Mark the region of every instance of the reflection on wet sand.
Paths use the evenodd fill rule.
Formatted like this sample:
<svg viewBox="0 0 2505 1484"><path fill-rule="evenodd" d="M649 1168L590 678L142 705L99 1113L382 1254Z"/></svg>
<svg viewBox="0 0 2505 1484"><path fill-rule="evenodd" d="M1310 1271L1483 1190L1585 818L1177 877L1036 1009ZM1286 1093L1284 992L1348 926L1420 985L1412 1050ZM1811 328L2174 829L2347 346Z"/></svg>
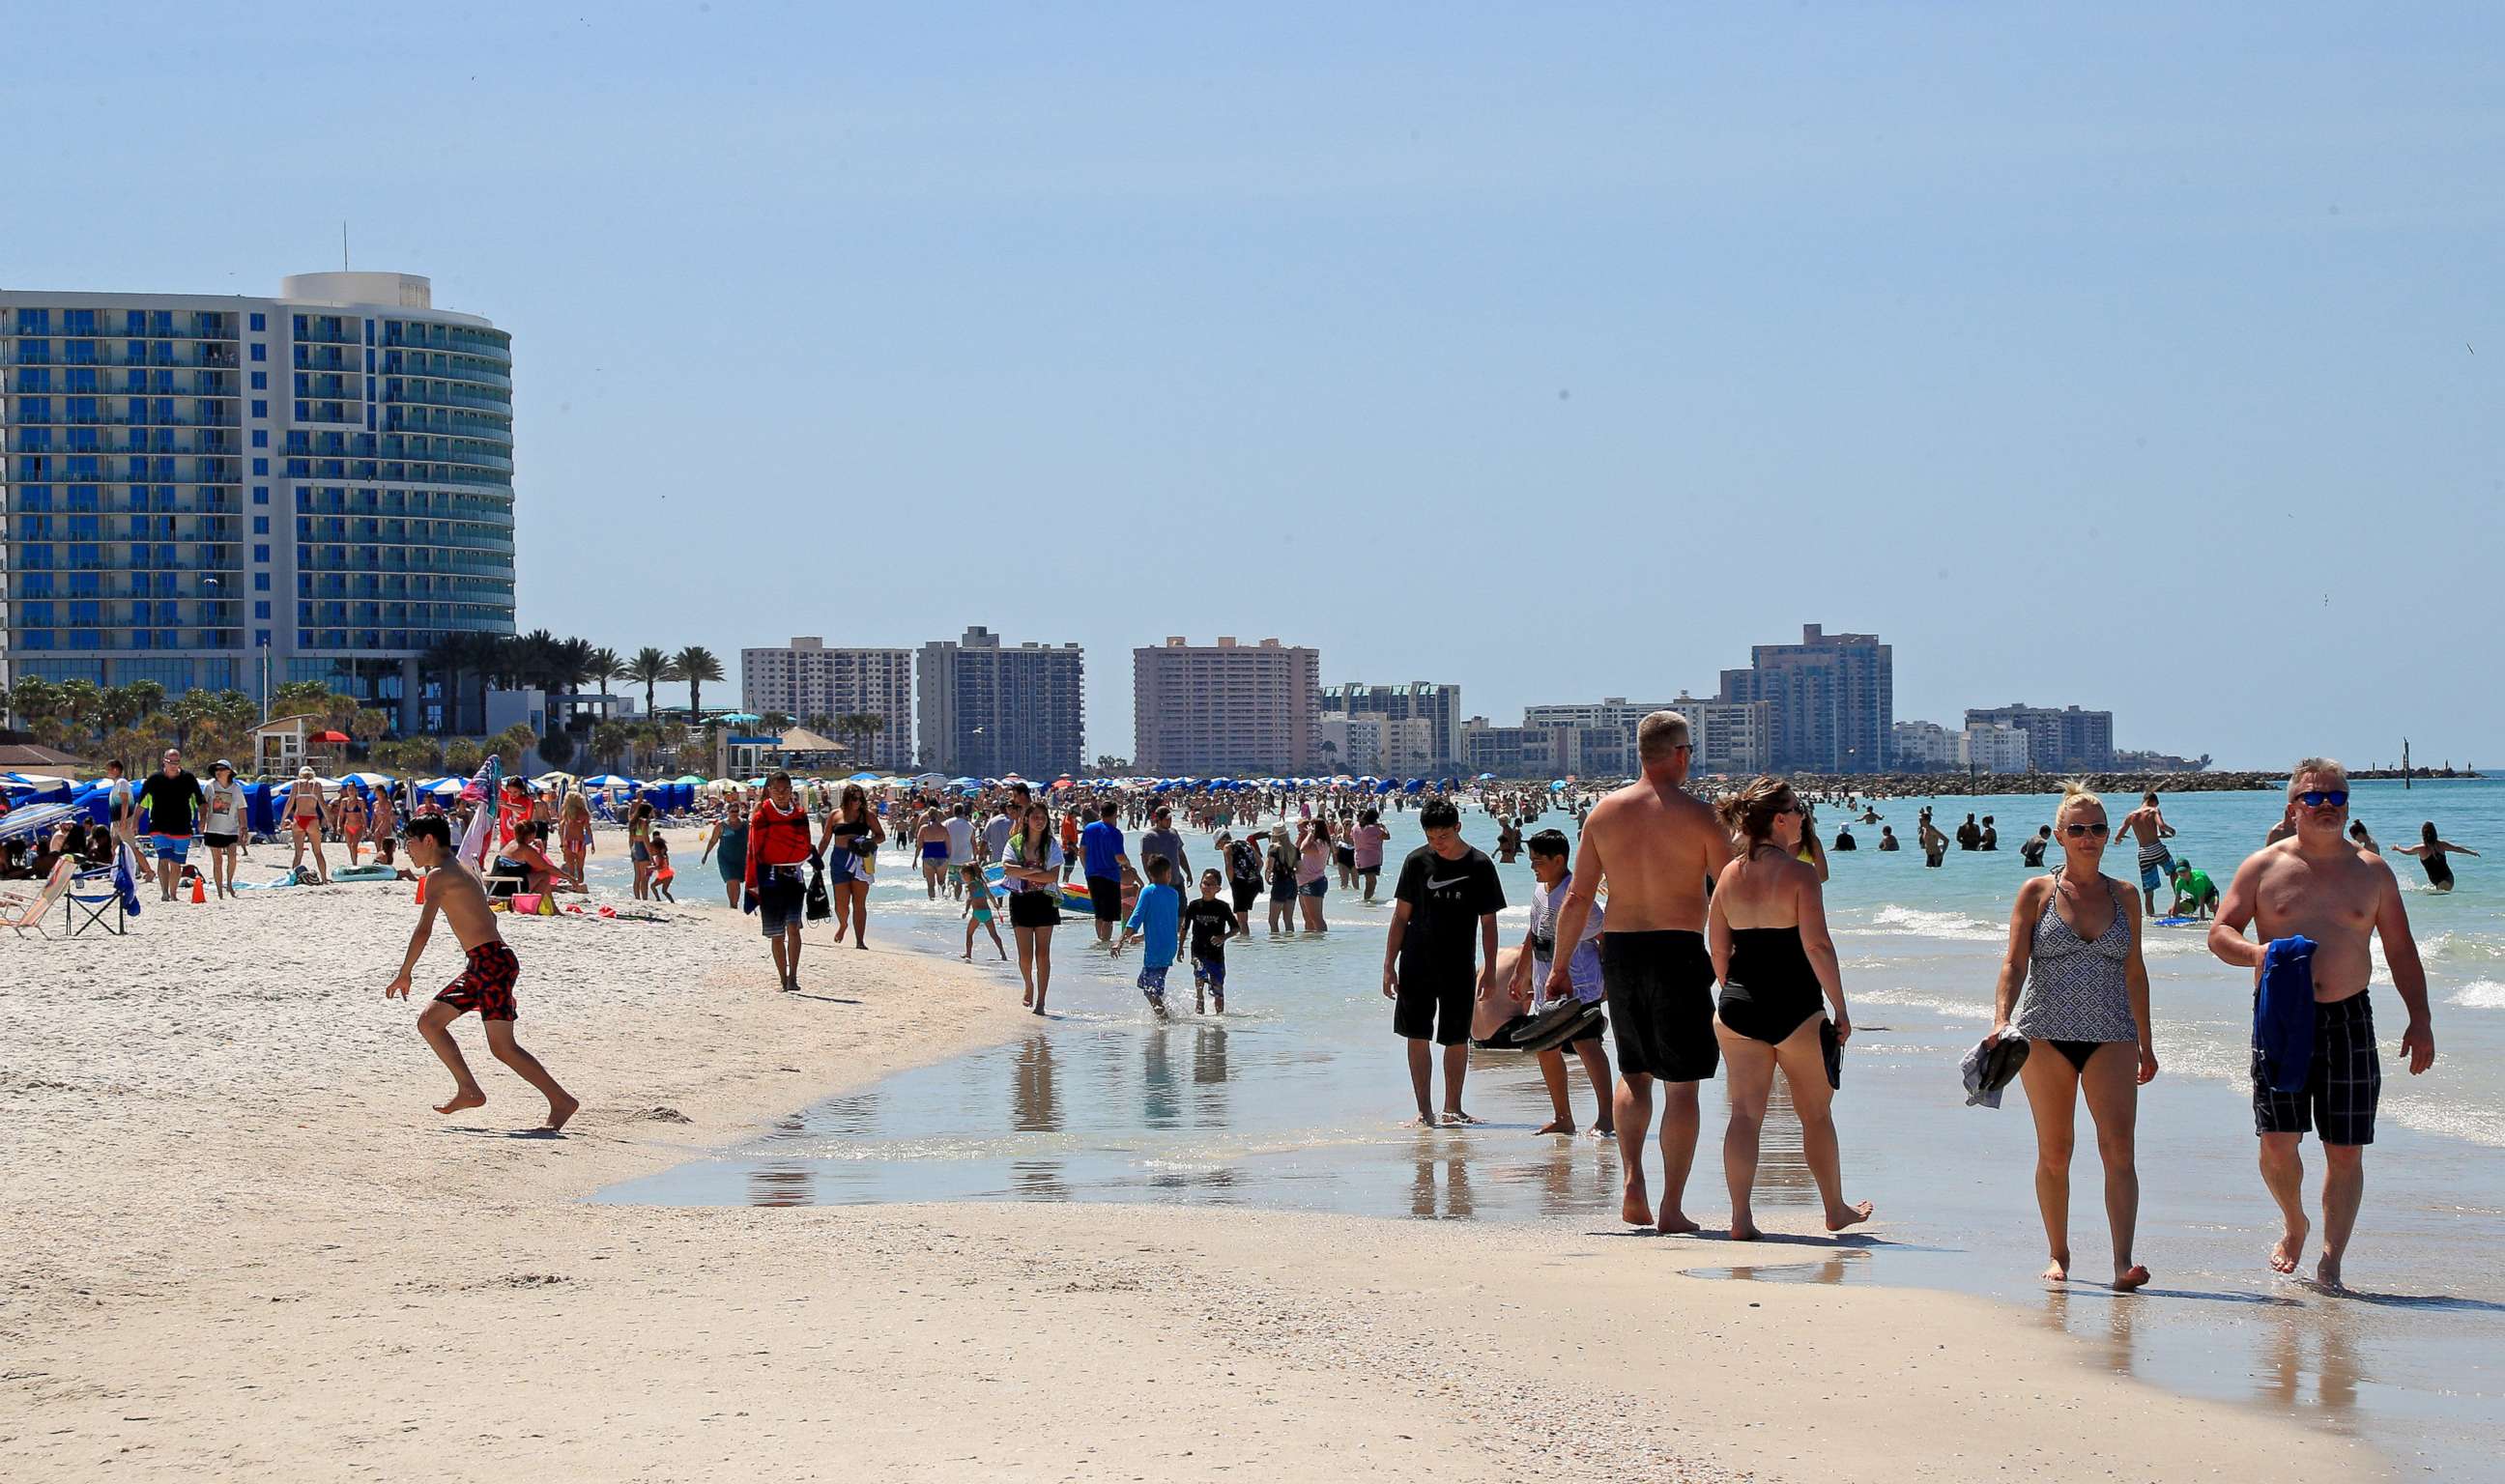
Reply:
<svg viewBox="0 0 2505 1484"><path fill-rule="evenodd" d="M1071 1191L1063 1177L1064 1166L1061 1160L1017 1160L1010 1163L1011 1194L1018 1199L1041 1201L1064 1201L1070 1199Z"/></svg>
<svg viewBox="0 0 2505 1484"><path fill-rule="evenodd" d="M1051 1037L1040 1033L1029 1036L1021 1045L1015 1057L1012 1090L1012 1127L1023 1132L1060 1132L1064 1124L1054 1087L1055 1055Z"/></svg>
<svg viewBox="0 0 2505 1484"><path fill-rule="evenodd" d="M1439 1159L1422 1148L1415 1158L1411 1194L1411 1215L1424 1219L1468 1219L1475 1214L1475 1200L1471 1190L1469 1162L1465 1155L1452 1153ZM1440 1161L1444 1179L1439 1191L1436 1172Z"/></svg>
<svg viewBox="0 0 2505 1484"><path fill-rule="evenodd" d="M2346 1415L2356 1407L2361 1371L2349 1324L2345 1315L2300 1308L2272 1316L2261 1361L2255 1371L2260 1396L2292 1405L2309 1400L2328 1412L2344 1414L2335 1420L2345 1428L2352 1421ZM2306 1395L2309 1379L2312 1395ZM2313 1352L2309 1365L2308 1349Z"/></svg>
<svg viewBox="0 0 2505 1484"><path fill-rule="evenodd" d="M1769 1262L1685 1269L1686 1275L1696 1277L1796 1284L1841 1284L1859 1267L1866 1278L1866 1251L1855 1249L1837 1253L1821 1260L1797 1262Z"/></svg>
<svg viewBox="0 0 2505 1484"><path fill-rule="evenodd" d="M791 1208L814 1204L814 1178L808 1166L799 1164L762 1164L751 1170L748 1176L747 1204L757 1207Z"/></svg>
<svg viewBox="0 0 2505 1484"><path fill-rule="evenodd" d="M1173 1064L1170 1027L1162 1024L1152 1028L1142 1038L1144 1069L1141 1108L1143 1122L1149 1129L1170 1129L1182 1126L1182 1122L1178 1084Z"/></svg>

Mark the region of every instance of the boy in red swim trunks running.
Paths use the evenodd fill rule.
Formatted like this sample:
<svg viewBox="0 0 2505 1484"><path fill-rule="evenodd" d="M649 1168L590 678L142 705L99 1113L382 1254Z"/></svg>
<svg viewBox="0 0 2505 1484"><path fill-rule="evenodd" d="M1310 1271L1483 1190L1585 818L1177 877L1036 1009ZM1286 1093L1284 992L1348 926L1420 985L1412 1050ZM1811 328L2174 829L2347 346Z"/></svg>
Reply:
<svg viewBox="0 0 2505 1484"><path fill-rule="evenodd" d="M413 971L427 945L439 911L448 919L467 955L466 971L432 1001L417 1021L420 1033L457 1080L455 1095L436 1109L441 1115L482 1105L486 1101L450 1032L451 1023L470 1010L478 1011L492 1054L549 1099L547 1132L560 1130L580 1105L515 1038L517 960L502 938L479 880L454 857L447 821L440 815L413 818L407 824L405 845L410 862L423 876L427 902L412 935L402 970L386 988L385 997L409 997Z"/></svg>

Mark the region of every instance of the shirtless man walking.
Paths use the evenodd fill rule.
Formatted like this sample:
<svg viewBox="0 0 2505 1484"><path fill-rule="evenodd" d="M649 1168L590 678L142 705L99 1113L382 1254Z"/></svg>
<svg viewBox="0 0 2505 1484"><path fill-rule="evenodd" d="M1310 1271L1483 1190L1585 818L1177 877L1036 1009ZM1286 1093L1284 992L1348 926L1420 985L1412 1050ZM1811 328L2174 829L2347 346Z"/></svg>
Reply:
<svg viewBox="0 0 2505 1484"><path fill-rule="evenodd" d="M2266 1079L2258 1026L2251 1072L2262 1177L2283 1214L2283 1231L2270 1261L2281 1274L2295 1271L2311 1229L2304 1206L2301 1136L2310 1129L2321 1138L2326 1164L2322 1192L2323 1234L2314 1278L2328 1289L2341 1287L2343 1261L2362 1198L2364 1147L2372 1143L2382 1080L2367 984L2371 974L2370 935L2380 939L2394 987L2410 1018L2400 1044L2413 1076L2426 1072L2435 1058L2425 981L2396 880L2385 861L2353 848L2345 837L2349 784L2341 763L2311 757L2296 765L2288 788L2295 833L2250 856L2236 873L2208 933L2208 947L2220 960L2260 973L2271 943L2298 935L2312 941L2313 1040L2306 1086L2301 1091L2276 1092ZM2243 937L2247 923L2256 926L2259 942Z"/></svg>
<svg viewBox="0 0 2505 1484"><path fill-rule="evenodd" d="M2152 920L2158 915L2157 893L2170 882L2172 868L2170 850L2163 842L2175 834L2173 827L2165 820L2156 792L2144 792L2141 806L2123 816L2117 834L2131 836L2136 841L2142 899L2147 915Z"/></svg>
<svg viewBox="0 0 2505 1484"><path fill-rule="evenodd" d="M476 1009L481 1018L492 1054L548 1098L549 1112L544 1130L555 1133L578 1111L579 1103L515 1038L517 960L503 939L479 880L453 853L447 820L439 815L410 819L405 841L407 856L427 885L426 903L411 937L402 969L386 988L385 998L409 998L413 972L426 948L439 913L449 921L468 958L464 973L439 994L419 1017L419 1032L456 1079L455 1094L435 1110L441 1115L482 1105L487 1097L474 1078L448 1027L462 1015Z"/></svg>
<svg viewBox="0 0 2505 1484"><path fill-rule="evenodd" d="M1576 944L1599 892L1608 885L1607 923L1600 939L1605 994L1621 1070L1612 1109L1625 1175L1622 1219L1632 1225L1654 1223L1662 1233L1696 1231L1681 1206L1700 1127L1698 1085L1718 1069L1712 964L1704 938L1707 916L1706 882L1730 860L1730 837L1711 809L1683 789L1693 754L1687 720L1666 709L1645 716L1637 735L1643 777L1603 799L1587 815L1568 897L1553 933L1558 943ZM1665 1186L1656 1224L1641 1164L1656 1080L1666 1084L1661 1140ZM1572 995L1570 954L1557 958L1547 981L1550 999Z"/></svg>

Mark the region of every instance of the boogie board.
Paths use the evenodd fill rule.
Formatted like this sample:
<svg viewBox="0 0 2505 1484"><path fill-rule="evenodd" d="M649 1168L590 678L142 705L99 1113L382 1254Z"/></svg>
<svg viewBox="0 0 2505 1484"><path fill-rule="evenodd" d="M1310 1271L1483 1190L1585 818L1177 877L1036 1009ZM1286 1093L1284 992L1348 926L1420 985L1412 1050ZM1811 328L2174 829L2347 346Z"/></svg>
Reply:
<svg viewBox="0 0 2505 1484"><path fill-rule="evenodd" d="M2154 919L2154 925L2172 927L2205 925L2205 920L2181 915L2170 915Z"/></svg>

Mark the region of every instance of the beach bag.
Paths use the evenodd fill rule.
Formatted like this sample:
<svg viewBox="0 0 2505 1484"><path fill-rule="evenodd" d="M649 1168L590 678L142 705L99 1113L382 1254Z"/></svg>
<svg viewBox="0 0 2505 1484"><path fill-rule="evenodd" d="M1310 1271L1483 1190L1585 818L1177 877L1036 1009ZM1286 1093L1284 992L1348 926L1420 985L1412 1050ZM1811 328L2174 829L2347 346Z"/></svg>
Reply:
<svg viewBox="0 0 2505 1484"><path fill-rule="evenodd" d="M832 916L831 901L825 880L823 868L814 855L811 860L812 870L805 893L804 910L804 921L821 921Z"/></svg>
<svg viewBox="0 0 2505 1484"><path fill-rule="evenodd" d="M511 910L513 914L523 915L555 915L555 905L551 897L544 893L516 893L512 897Z"/></svg>

